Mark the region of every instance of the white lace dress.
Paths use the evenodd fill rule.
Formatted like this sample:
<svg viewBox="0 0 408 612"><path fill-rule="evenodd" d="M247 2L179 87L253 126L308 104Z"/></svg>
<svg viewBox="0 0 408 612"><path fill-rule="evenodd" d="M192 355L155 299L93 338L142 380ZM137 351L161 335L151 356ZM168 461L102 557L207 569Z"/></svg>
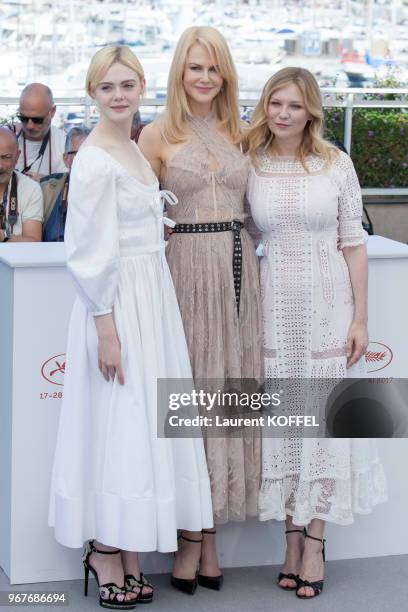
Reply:
<svg viewBox="0 0 408 612"><path fill-rule="evenodd" d="M96 538L99 542L127 550L169 552L177 549L177 528L198 531L213 524L210 486L202 438L158 438L157 378L192 378L188 352L176 296L164 252L163 225L163 204L157 180L146 185L130 175L121 164L98 146L84 146L78 154L72 169L65 240L68 266L76 283L78 295L73 308L69 330L64 391L51 487L49 525L54 527L56 539L65 546L79 549L85 540ZM98 342L93 314L113 313L120 341L125 384L121 386L117 380L106 382L98 368ZM142 162L149 165L135 145Z"/></svg>
<svg viewBox="0 0 408 612"><path fill-rule="evenodd" d="M247 194L254 222L261 232L264 254L261 260L261 287L263 307L265 374L268 378L328 378L361 377L365 374L364 358L347 371L345 348L346 338L353 316L353 296L347 264L336 243L340 238L340 248L363 244L366 239L361 223L362 207L360 187L351 159L342 152L328 169L320 158L311 155L307 160L308 173L297 159L286 157L274 157L262 152L250 173ZM383 469L377 454L375 439L357 439L303 438L294 436L286 439L263 437L262 482L259 503L260 520L283 519L290 514L296 525L307 525L313 517L340 524L353 522L353 513L369 513L375 504L386 500L386 487Z"/></svg>

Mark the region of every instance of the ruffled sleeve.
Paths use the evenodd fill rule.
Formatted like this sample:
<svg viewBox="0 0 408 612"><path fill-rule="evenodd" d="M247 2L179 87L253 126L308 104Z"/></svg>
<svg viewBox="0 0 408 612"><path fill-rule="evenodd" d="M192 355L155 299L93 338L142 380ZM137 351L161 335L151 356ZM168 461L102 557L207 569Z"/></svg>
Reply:
<svg viewBox="0 0 408 612"><path fill-rule="evenodd" d="M361 190L358 179L352 160L346 153L340 152L339 158L335 163L338 171L340 191L338 216L339 228L340 248L357 246L365 243L367 239L367 235L362 226L362 216L363 210Z"/></svg>
<svg viewBox="0 0 408 612"><path fill-rule="evenodd" d="M65 242L67 266L74 278L80 297L92 315L102 315L112 312L118 282L119 266L119 247L115 179L114 168L107 154L95 147L85 146L77 155L71 173L68 200L68 209L65 233Z"/></svg>

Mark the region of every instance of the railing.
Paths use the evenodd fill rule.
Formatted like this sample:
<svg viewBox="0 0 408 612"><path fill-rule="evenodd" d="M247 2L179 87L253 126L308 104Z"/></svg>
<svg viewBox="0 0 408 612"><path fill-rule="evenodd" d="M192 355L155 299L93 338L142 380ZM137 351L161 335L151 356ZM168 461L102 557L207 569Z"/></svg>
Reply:
<svg viewBox="0 0 408 612"><path fill-rule="evenodd" d="M390 109L395 108L408 109L408 88L393 89L373 88L321 88L324 108L344 108L345 114L343 144L347 152L351 152L353 113L355 108L379 108ZM95 104L91 97L56 97L55 102L58 107L82 107L84 111L84 123L89 126L91 122L91 114ZM408 196L408 179L406 188L364 188L362 191L364 195L370 195L379 196L383 195ZM140 109L165 107L165 98L145 98ZM254 97L240 98L239 103L241 107L250 108L254 107L260 92L248 92L248 94L254 94ZM0 96L0 106L17 107L19 102L19 97L8 97ZM385 96L390 94L398 96L397 100L371 99L363 99L368 95L380 95Z"/></svg>

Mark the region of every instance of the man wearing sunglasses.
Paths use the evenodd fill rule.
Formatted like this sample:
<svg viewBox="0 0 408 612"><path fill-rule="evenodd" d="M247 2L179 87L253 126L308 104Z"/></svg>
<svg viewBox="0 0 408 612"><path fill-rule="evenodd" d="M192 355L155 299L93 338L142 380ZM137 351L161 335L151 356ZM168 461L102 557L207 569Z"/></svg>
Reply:
<svg viewBox="0 0 408 612"><path fill-rule="evenodd" d="M28 177L14 170L19 156L19 152L15 133L8 128L0 126L0 243L11 242L36 242L41 241L43 213L43 199L40 185Z"/></svg>
<svg viewBox="0 0 408 612"><path fill-rule="evenodd" d="M66 168L63 159L65 139L65 132L51 124L56 111L51 90L45 85L38 83L33 83L26 86L21 93L17 118L20 123L16 128L16 133L21 154L16 168L39 182L42 176L57 172L65 172Z"/></svg>
<svg viewBox="0 0 408 612"><path fill-rule="evenodd" d="M71 170L72 164L80 147L90 132L90 129L84 126L77 126L72 128L67 134L65 144L64 160L69 172L61 173L54 173L41 179L40 185L42 189L44 200L44 224L43 241L48 242L53 242L64 241L64 234L67 211L69 183L69 174Z"/></svg>

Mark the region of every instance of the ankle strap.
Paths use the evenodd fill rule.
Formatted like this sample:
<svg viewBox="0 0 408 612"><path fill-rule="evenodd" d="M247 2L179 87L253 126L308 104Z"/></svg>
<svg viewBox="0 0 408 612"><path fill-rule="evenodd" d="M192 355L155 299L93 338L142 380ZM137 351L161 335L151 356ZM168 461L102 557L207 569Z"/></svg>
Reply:
<svg viewBox="0 0 408 612"><path fill-rule="evenodd" d="M106 555L113 554L117 554L121 552L120 549L117 549L113 551L105 551L97 549L94 544L94 540L90 540L92 541L89 541L90 548L92 552L96 552L102 554L108 554Z"/></svg>
<svg viewBox="0 0 408 612"><path fill-rule="evenodd" d="M177 539L181 539L189 542L196 543L202 543L202 539L198 540L195 540L187 537L181 534L180 534Z"/></svg>
<svg viewBox="0 0 408 612"><path fill-rule="evenodd" d="M326 541L325 539L317 538L308 534L307 533L305 537L321 542L323 545Z"/></svg>
<svg viewBox="0 0 408 612"><path fill-rule="evenodd" d="M202 533L205 534L216 534L216 529L212 530L206 529L202 529Z"/></svg>
<svg viewBox="0 0 408 612"><path fill-rule="evenodd" d="M322 538L317 538L308 534L306 534L305 538L309 538L322 543L322 549L323 561L325 561L325 545L326 539Z"/></svg>
<svg viewBox="0 0 408 612"><path fill-rule="evenodd" d="M307 536L306 529L304 526L302 530L300 529L285 530L285 534L297 532L303 534L305 536Z"/></svg>

